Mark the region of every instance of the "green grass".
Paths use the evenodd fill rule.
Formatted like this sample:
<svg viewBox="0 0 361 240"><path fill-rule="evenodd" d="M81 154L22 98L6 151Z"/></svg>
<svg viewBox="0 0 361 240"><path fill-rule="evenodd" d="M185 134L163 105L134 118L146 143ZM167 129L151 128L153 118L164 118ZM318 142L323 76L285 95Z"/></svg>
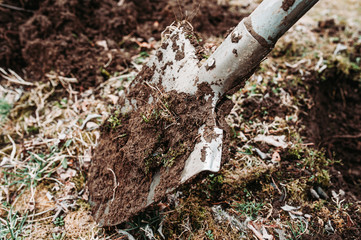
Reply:
<svg viewBox="0 0 361 240"><path fill-rule="evenodd" d="M251 202L239 203L237 203L233 206L237 209L236 210L245 215L249 217L253 220L255 220L258 216L260 209L261 211L264 205L263 203L258 203L254 201Z"/></svg>
<svg viewBox="0 0 361 240"><path fill-rule="evenodd" d="M10 111L12 107L12 105L8 103L8 102L3 99L0 99L0 120L4 120L2 119L6 118Z"/></svg>
<svg viewBox="0 0 361 240"><path fill-rule="evenodd" d="M24 225L27 219L28 213L21 217L19 217L18 213L12 211L12 207L10 209L5 220L6 223L2 222L0 224L0 239L7 239L16 240L25 239L22 236Z"/></svg>
<svg viewBox="0 0 361 240"><path fill-rule="evenodd" d="M110 127L113 129L118 128L116 127L121 126L121 119L119 119L119 112L117 111L113 114L115 115L110 116L108 120L106 121L108 122Z"/></svg>

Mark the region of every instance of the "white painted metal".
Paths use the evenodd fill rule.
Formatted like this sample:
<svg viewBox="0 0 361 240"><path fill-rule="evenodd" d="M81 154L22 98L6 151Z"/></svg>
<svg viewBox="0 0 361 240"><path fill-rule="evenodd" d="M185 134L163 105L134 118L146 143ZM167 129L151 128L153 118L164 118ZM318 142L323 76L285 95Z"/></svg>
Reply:
<svg viewBox="0 0 361 240"><path fill-rule="evenodd" d="M266 40L269 45L274 45L278 39L306 13L313 6L319 1L317 0L264 0L252 13L250 16L252 26L255 32Z"/></svg>
<svg viewBox="0 0 361 240"><path fill-rule="evenodd" d="M157 50L163 55L161 59L155 56L148 62L147 66L155 68L153 77L150 82L154 84L161 84L167 92L173 90L190 94L195 94L200 83L209 83L214 93L212 101L213 113L219 99L225 94L235 88L246 78L251 75L259 64L270 51L280 36L313 6L318 0L296 0L292 1L282 0L264 0L250 16L241 21L212 55L203 65L199 67L195 48L184 33L181 27L172 27L171 32L165 42L164 47ZM202 126L199 130L200 142L196 144L193 151L187 160L181 178L181 184L203 171L210 171L215 172L219 171L221 162L223 131L215 125L217 120L213 119L214 126ZM160 176L155 174L147 200L147 205L152 204L155 189L158 185ZM176 61L176 53L172 44L177 45L185 54L184 58ZM207 131L209 135L216 136L206 142L205 135ZM282 7L286 2L294 4L287 6L286 12Z"/></svg>

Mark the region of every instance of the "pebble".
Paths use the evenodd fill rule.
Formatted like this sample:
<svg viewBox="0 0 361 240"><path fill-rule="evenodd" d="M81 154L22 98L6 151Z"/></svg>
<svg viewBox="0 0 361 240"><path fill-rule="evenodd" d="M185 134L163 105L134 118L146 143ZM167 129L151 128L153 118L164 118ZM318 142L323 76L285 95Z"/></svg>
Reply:
<svg viewBox="0 0 361 240"><path fill-rule="evenodd" d="M320 197L316 191L312 188L311 187L310 192L313 198L318 199L316 200L320 199Z"/></svg>
<svg viewBox="0 0 361 240"><path fill-rule="evenodd" d="M318 194L319 194L320 197L324 199L328 199L329 198L327 194L321 187L317 187L317 189L316 189Z"/></svg>

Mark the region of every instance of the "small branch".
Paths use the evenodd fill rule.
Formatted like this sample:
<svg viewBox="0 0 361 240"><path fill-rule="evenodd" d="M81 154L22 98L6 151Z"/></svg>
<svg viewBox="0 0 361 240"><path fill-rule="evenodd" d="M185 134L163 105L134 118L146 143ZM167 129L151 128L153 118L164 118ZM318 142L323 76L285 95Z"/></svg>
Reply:
<svg viewBox="0 0 361 240"><path fill-rule="evenodd" d="M119 185L119 183L117 183L116 175L112 169L108 168L108 171L109 169L112 173L114 177L114 181L113 196L111 202L114 200L115 196L115 191L116 189Z"/></svg>
<svg viewBox="0 0 361 240"><path fill-rule="evenodd" d="M356 138L361 138L361 133L360 133L356 135L336 135L332 137L334 138L353 138L351 139Z"/></svg>
<svg viewBox="0 0 361 240"><path fill-rule="evenodd" d="M25 9L23 8L18 7L6 4L0 3L0 7L7 8L13 10L20 11L29 12L33 12L35 11Z"/></svg>

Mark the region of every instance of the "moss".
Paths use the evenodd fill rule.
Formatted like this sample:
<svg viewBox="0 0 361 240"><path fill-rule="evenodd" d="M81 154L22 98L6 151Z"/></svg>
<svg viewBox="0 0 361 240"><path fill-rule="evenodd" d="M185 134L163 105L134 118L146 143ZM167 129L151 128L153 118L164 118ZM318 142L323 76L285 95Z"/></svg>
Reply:
<svg viewBox="0 0 361 240"><path fill-rule="evenodd" d="M300 178L293 181L291 181L286 184L288 202L289 200L291 203L295 203L298 204L307 201L306 196L307 182L306 178Z"/></svg>
<svg viewBox="0 0 361 240"><path fill-rule="evenodd" d="M330 186L330 180L329 167L338 162L338 161L327 158L324 149L318 150L304 146L300 144L296 144L288 150L284 158L290 161L298 160L296 165L300 168L308 171L312 175L308 179L308 184L313 185Z"/></svg>
<svg viewBox="0 0 361 240"><path fill-rule="evenodd" d="M178 143L176 147L174 148L170 147L170 148L166 150L162 150L165 144L160 142L157 144L159 145L156 150L151 153L147 154L148 156L144 159L145 169L145 173L147 174L155 169L159 168L160 167L171 167L174 163L175 160L186 153L186 149L183 143ZM162 139L158 137L159 141Z"/></svg>
<svg viewBox="0 0 361 240"><path fill-rule="evenodd" d="M117 127L121 126L121 121L122 123L121 119L120 112L121 111L117 110L107 119L108 127L109 127L113 129L117 128Z"/></svg>
<svg viewBox="0 0 361 240"><path fill-rule="evenodd" d="M262 209L264 205L265 204L261 202L257 202L254 200L252 201L250 201L236 202L232 204L232 207L242 214L243 215L245 215L249 217L253 220L254 220L258 217L259 213Z"/></svg>
<svg viewBox="0 0 361 240"><path fill-rule="evenodd" d="M315 174L315 179L318 185L326 186L330 186L331 180L331 178L328 170L326 169L322 169Z"/></svg>
<svg viewBox="0 0 361 240"><path fill-rule="evenodd" d="M11 104L10 104L3 99L0 99L0 120L1 120L7 116L10 111L12 107Z"/></svg>
<svg viewBox="0 0 361 240"><path fill-rule="evenodd" d="M168 215L165 219L164 225L165 227L165 236L180 235L184 230L184 224L193 232L195 232L203 227L204 222L207 221L207 222L212 220L212 216L209 208L204 205L202 199L194 196L191 196L186 199L180 199L180 203L177 208Z"/></svg>
<svg viewBox="0 0 361 240"><path fill-rule="evenodd" d="M298 145L296 145L292 146L289 150L288 148L288 154L287 159L292 160L300 160L303 154L304 154L304 150Z"/></svg>
<svg viewBox="0 0 361 240"><path fill-rule="evenodd" d="M80 209L85 211L89 211L91 210L91 206L90 206L89 202L86 201L82 199L78 199L76 202Z"/></svg>
<svg viewBox="0 0 361 240"><path fill-rule="evenodd" d="M79 172L78 174L71 179L72 181L75 185L75 187L78 192L84 188L86 179L85 180L85 175L84 177L83 173Z"/></svg>
<svg viewBox="0 0 361 240"><path fill-rule="evenodd" d="M276 58L280 58L283 57L289 59L295 57L301 57L306 52L306 48L305 46L301 46L292 41L291 41L281 45L283 44L277 44L275 48L272 52L272 57Z"/></svg>
<svg viewBox="0 0 361 240"><path fill-rule="evenodd" d="M346 78L350 80L359 81L361 76L361 70L360 63L352 61L349 56L341 55L331 55L333 56L329 56L326 60L327 67L323 72L319 74L319 78L323 81L335 81L335 79L339 79Z"/></svg>
<svg viewBox="0 0 361 240"><path fill-rule="evenodd" d="M30 126L26 129L29 134L38 134L40 129L38 126Z"/></svg>
<svg viewBox="0 0 361 240"><path fill-rule="evenodd" d="M355 63L350 60L349 57L338 55L339 56L334 56L330 57L327 61L327 64L328 68L338 69L337 70L338 72L343 74L347 76L355 72L360 72L361 68Z"/></svg>

